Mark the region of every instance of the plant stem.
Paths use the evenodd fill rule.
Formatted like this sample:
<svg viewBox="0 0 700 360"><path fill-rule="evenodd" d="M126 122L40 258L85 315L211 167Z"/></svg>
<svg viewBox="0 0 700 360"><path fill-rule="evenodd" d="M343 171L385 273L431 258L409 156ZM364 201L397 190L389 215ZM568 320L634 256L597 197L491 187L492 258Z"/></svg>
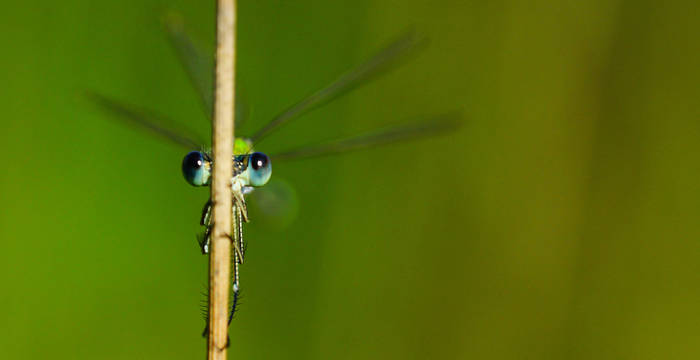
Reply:
<svg viewBox="0 0 700 360"><path fill-rule="evenodd" d="M212 138L213 152L213 166L211 190L211 196L213 204L213 228L211 234L211 246L209 272L209 315L208 360L226 360L228 324L228 302L229 298L232 215L232 200L231 187L234 129L235 51L236 0L217 0L217 36L215 94Z"/></svg>

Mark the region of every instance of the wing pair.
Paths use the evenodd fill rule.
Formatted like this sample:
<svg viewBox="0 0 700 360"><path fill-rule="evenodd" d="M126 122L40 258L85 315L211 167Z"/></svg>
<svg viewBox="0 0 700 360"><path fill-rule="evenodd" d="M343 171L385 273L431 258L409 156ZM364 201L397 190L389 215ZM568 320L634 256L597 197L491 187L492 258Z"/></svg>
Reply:
<svg viewBox="0 0 700 360"><path fill-rule="evenodd" d="M341 76L330 84L299 101L280 113L254 134L250 138L255 144L293 119L331 101L336 98L366 83L396 66L423 43L415 33L411 31L404 34L357 67ZM455 129L459 124L458 115L453 113L430 118L413 124L403 125L364 135L332 141L318 145L299 148L272 155L276 159L287 159L304 158L344 152L402 140L429 136ZM198 48L183 29L182 22L179 17L172 15L166 21L166 29L171 43L193 86L197 91L206 114L210 117L213 109L213 59ZM89 97L104 109L119 116L124 120L190 149L201 148L204 143L200 139L193 137L194 132L185 131L163 116L130 106L96 93L88 93ZM237 96L236 103L236 122L245 117L244 107Z"/></svg>

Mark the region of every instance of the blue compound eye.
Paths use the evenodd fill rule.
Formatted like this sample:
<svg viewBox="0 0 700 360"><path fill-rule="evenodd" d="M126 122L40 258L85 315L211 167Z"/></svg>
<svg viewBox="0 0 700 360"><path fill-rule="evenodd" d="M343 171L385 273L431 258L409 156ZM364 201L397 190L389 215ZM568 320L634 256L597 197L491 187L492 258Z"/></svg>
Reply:
<svg viewBox="0 0 700 360"><path fill-rule="evenodd" d="M198 151L192 151L185 156L182 163L182 172L187 182L194 186L201 186L208 185L210 177L211 163L203 153Z"/></svg>
<svg viewBox="0 0 700 360"><path fill-rule="evenodd" d="M268 156L260 152L256 152L250 155L249 164L249 175L250 185L257 187L265 185L268 181L271 175L271 164L270 160Z"/></svg>

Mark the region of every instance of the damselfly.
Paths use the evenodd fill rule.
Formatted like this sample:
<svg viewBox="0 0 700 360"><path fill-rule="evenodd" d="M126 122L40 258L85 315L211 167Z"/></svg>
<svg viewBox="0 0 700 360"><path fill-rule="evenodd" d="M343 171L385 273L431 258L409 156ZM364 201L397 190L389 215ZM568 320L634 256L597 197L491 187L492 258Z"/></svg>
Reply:
<svg viewBox="0 0 700 360"><path fill-rule="evenodd" d="M236 138L234 144L233 172L231 180L233 199L232 301L229 317L229 323L235 313L240 291L240 277L239 269L244 260L246 247L243 234L243 224L249 222L246 196L256 189L265 185L271 176L273 162L341 153L403 140L431 136L453 130L459 125L458 116L454 113L430 117L422 121L381 130L368 134L335 140L317 145L297 148L271 155L255 151L255 146L268 135L299 116L344 94L392 68L418 47L422 40L412 32L407 32L358 66L342 75L333 82L299 101L280 113L250 136ZM209 186L213 159L202 143L189 134L176 130L175 123L162 116L127 105L106 96L91 91L88 96L103 108L124 120L191 150L183 159L182 172L186 181L193 186ZM199 94L204 109L210 115L213 108L213 59L200 50L184 30L177 18L167 20L168 37L192 83ZM200 223L204 229L198 240L201 251L205 255L209 250L209 235L211 227L211 199L203 207ZM237 99L237 110L244 108ZM237 111L236 122L240 120L241 112Z"/></svg>

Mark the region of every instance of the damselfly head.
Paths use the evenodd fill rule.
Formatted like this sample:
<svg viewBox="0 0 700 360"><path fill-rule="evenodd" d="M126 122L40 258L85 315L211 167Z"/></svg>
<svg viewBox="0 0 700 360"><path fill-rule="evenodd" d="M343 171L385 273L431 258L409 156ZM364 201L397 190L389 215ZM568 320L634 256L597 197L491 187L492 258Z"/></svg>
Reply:
<svg viewBox="0 0 700 360"><path fill-rule="evenodd" d="M211 174L211 160L206 153L198 151L192 151L185 156L182 163L182 171L186 181L194 186L202 186L209 185Z"/></svg>

